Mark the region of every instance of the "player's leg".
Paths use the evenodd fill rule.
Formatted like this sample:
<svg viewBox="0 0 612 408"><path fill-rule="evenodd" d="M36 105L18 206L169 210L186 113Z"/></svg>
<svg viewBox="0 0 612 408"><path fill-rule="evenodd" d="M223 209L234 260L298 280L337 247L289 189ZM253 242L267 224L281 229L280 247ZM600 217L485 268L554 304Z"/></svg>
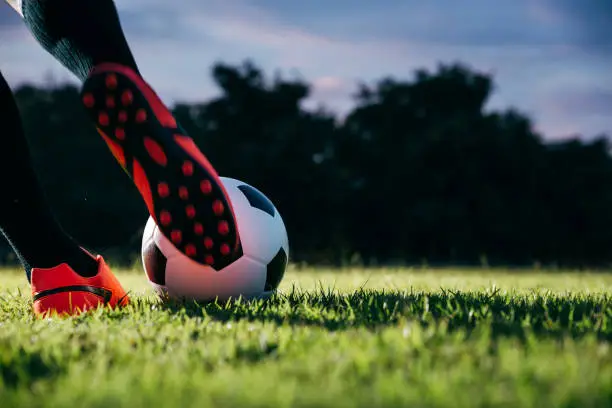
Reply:
<svg viewBox="0 0 612 408"><path fill-rule="evenodd" d="M52 308L65 312L70 305L66 301L68 297L72 297L72 306L81 308L96 303L104 298L91 293L100 290L100 278L110 291L115 290L113 301L117 296L122 297L126 294L109 274L101 258L94 258L86 252L64 232L52 214L46 203L30 159L29 149L23 130L19 112L9 86L0 72L0 103L2 107L0 111L0 174L2 178L2 192L0 196L0 229L16 252L24 267L28 280L32 283L35 310L40 313ZM72 290L62 290L61 287L73 287L76 285L81 286L82 291Z"/></svg>
<svg viewBox="0 0 612 408"><path fill-rule="evenodd" d="M141 77L122 30L113 0L23 0L23 17L31 31L41 44L65 66L83 80L83 102L111 151L133 180L162 232L171 240L178 249L197 262L209 264L218 269L230 263L241 251L237 228L231 204L215 170L150 87Z"/></svg>

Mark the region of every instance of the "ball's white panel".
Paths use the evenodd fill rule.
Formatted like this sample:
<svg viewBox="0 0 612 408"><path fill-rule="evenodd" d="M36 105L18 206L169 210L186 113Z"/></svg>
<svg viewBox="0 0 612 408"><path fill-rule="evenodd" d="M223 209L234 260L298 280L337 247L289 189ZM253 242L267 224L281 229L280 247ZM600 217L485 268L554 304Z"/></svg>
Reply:
<svg viewBox="0 0 612 408"><path fill-rule="evenodd" d="M167 271L165 288L170 297L192 299L202 301L208 301L217 298L222 301L232 298L242 297L249 298L257 296L263 292L266 278L266 267L259 262L245 256L220 271L215 271L209 267L201 265L186 257L176 256L168 259L166 267Z"/></svg>
<svg viewBox="0 0 612 408"><path fill-rule="evenodd" d="M286 251L288 249L287 235L283 221L276 208L274 217L265 212L251 206L244 194L238 187L246 183L237 180L225 177L220 177L225 187L233 206L244 253L266 264L271 261L278 251L281 245L287 242L287 246Z"/></svg>
<svg viewBox="0 0 612 408"><path fill-rule="evenodd" d="M154 234L157 228L157 226L153 218L149 217L146 224L144 229L143 234L141 245L141 259L143 267L146 273L145 253L145 249L150 241L154 239Z"/></svg>

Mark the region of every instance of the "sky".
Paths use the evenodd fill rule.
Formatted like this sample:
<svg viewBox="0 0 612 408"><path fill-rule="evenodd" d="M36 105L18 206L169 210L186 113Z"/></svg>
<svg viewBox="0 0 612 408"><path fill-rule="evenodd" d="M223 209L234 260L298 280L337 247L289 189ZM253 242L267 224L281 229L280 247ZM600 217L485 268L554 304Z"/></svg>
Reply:
<svg viewBox="0 0 612 408"><path fill-rule="evenodd" d="M313 84L313 92L307 103L308 108L323 105L342 116L353 106L351 98L360 80L370 83L387 76L410 80L415 68L435 69L439 63L462 62L477 70L493 74L497 88L488 108L497 109L516 107L533 118L537 130L550 139L560 139L579 134L587 138L603 133L612 134L612 0L307 0L116 0L125 33L144 76L167 103L209 100L219 92L209 75L212 63L219 61L236 65L249 58L270 75L278 71L290 78L298 76ZM42 83L52 77L57 82L75 81L74 77L39 46L10 7L0 3L0 68L12 87L24 82Z"/></svg>

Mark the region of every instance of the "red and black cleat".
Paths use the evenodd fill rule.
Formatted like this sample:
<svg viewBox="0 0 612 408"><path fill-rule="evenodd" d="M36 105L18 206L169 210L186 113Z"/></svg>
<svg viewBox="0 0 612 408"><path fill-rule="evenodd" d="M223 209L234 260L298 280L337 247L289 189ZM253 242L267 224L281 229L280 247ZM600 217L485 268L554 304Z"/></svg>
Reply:
<svg viewBox="0 0 612 408"><path fill-rule="evenodd" d="M185 134L171 113L147 83L131 69L121 65L108 63L95 66L83 86L82 101L112 153L135 183L160 230L183 254L202 264L207 264L218 270L233 262L241 253L240 241L233 210L227 194L215 170L190 137Z"/></svg>
<svg viewBox="0 0 612 408"><path fill-rule="evenodd" d="M67 264L61 264L52 268L32 268L31 280L34 312L38 315L47 317L51 314L56 313L60 315L76 315L89 310L104 306L113 308L126 306L130 301L127 294L102 257L98 255L95 259L98 264L98 273L92 277L82 277Z"/></svg>

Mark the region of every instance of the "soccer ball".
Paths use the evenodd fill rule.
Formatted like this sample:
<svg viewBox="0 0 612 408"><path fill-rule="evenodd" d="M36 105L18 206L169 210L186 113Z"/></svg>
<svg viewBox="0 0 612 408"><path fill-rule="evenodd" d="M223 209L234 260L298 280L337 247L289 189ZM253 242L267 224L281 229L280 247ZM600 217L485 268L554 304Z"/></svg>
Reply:
<svg viewBox="0 0 612 408"><path fill-rule="evenodd" d="M142 240L142 261L147 278L158 294L163 298L203 301L212 301L216 299L223 301L240 297L248 299L269 297L275 292L284 275L287 266L289 253L288 238L284 223L278 211L269 199L257 189L243 182L230 178L220 177L232 204L241 241L242 255L234 262L218 271L209 266L198 263L177 250L173 245L160 231L152 217L147 221Z"/></svg>

